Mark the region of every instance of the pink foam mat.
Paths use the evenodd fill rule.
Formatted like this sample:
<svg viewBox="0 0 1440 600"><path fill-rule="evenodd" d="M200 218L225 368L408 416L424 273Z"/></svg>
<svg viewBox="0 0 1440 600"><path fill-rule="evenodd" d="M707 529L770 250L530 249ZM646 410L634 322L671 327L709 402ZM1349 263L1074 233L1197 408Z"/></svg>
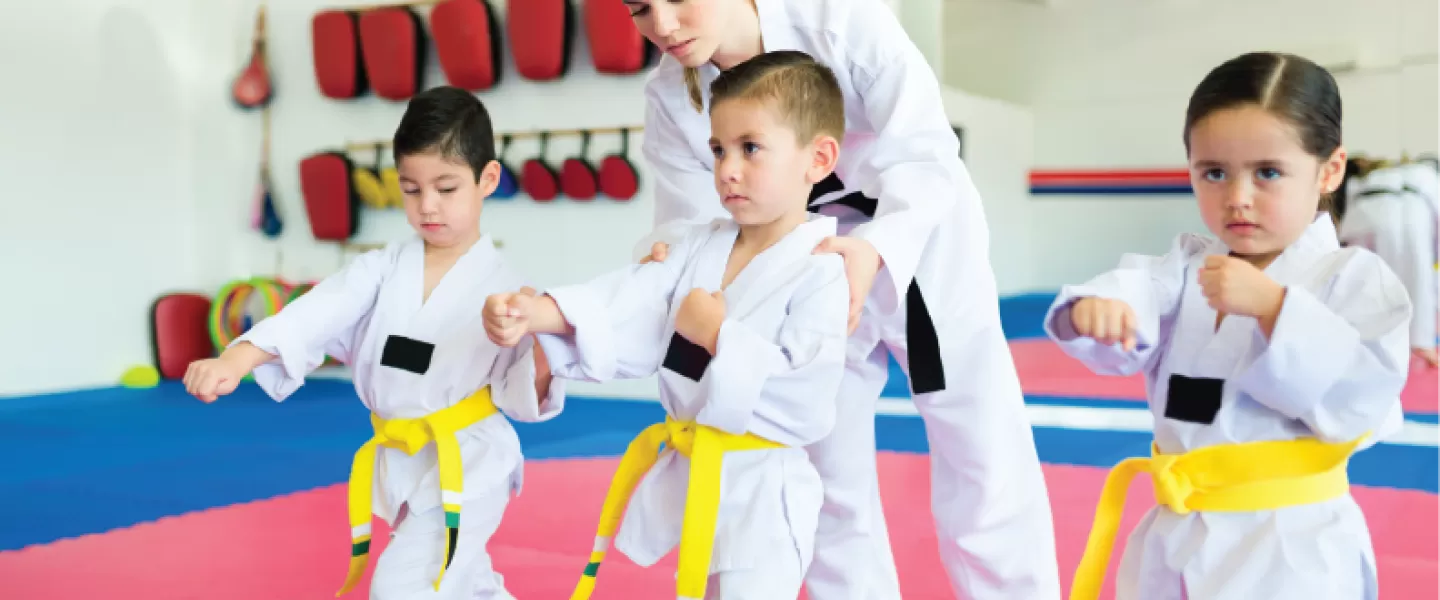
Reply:
<svg viewBox="0 0 1440 600"><path fill-rule="evenodd" d="M333 597L344 576L349 551L343 484L276 498L173 517L120 530L0 553L0 581L4 581L5 597L56 600L108 599L309 600ZM603 495L617 461L613 458L529 462L525 493L513 503L489 548L511 592L523 600L567 598L587 559ZM1423 492L1356 487L1354 493L1371 524L1385 597L1424 600L1437 597L1437 496ZM952 598L939 561L929 509L929 459L923 455L881 453L882 493L905 598ZM1057 530L1062 581L1067 585L1081 554L1105 471L1090 467L1045 466ZM595 599L672 599L674 554L653 568L641 569L613 550L601 570ZM1128 531L1152 501L1147 481L1136 482L1123 522ZM383 551L386 529L377 521L375 553ZM346 598L365 598L366 583Z"/></svg>

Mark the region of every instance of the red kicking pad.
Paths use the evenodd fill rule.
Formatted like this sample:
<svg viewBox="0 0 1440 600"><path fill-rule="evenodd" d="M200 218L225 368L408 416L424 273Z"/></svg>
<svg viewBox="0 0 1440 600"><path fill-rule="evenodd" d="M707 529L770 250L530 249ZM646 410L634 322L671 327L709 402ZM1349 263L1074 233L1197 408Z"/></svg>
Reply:
<svg viewBox="0 0 1440 600"><path fill-rule="evenodd" d="M574 10L570 0L509 0L507 7L507 31L518 72L523 78L536 81L547 81L562 78L567 71L574 32Z"/></svg>
<svg viewBox="0 0 1440 600"><path fill-rule="evenodd" d="M352 177L354 166L345 154L338 152L323 152L308 157L300 162L301 186L313 237L321 241L346 241L358 231L358 217L360 202Z"/></svg>
<svg viewBox="0 0 1440 600"><path fill-rule="evenodd" d="M656 54L655 47L647 42L634 25L629 10L625 4L611 0L585 0L583 12L590 54L596 70L601 73L621 75L639 73L651 64Z"/></svg>
<svg viewBox="0 0 1440 600"><path fill-rule="evenodd" d="M359 24L366 71L377 96L394 101L408 100L422 89L425 64L427 38L419 16L408 7L388 7L366 11L361 15Z"/></svg>
<svg viewBox="0 0 1440 600"><path fill-rule="evenodd" d="M358 97L368 90L368 82L362 58L358 15L351 11L330 10L317 13L312 19L311 25L313 65L318 86L323 96L336 99L346 99Z"/></svg>
<svg viewBox="0 0 1440 600"><path fill-rule="evenodd" d="M488 0L446 0L435 7L430 15L431 33L434 39L441 68L450 84L473 92L489 89L498 83L501 75L502 41L498 21Z"/></svg>
<svg viewBox="0 0 1440 600"><path fill-rule="evenodd" d="M212 303L210 298L199 294L176 293L163 295L152 305L151 332L154 363L161 377L165 379L182 379L191 362L212 357L215 351L208 328L208 320Z"/></svg>

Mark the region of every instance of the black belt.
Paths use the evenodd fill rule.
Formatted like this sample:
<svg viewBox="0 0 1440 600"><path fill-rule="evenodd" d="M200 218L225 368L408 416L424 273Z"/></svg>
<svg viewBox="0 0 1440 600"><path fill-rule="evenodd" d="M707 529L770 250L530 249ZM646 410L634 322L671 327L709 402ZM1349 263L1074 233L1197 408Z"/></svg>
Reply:
<svg viewBox="0 0 1440 600"><path fill-rule="evenodd" d="M1380 195L1400 195L1406 193L1412 193L1418 195L1423 195L1421 191L1414 187L1408 184L1403 186L1400 190L1394 190L1386 188L1373 188L1362 191L1358 195L1362 197L1366 197Z"/></svg>
<svg viewBox="0 0 1440 600"><path fill-rule="evenodd" d="M908 370L912 392L918 394L941 391L946 389L944 367L941 357L937 331L916 279L912 278L906 293L906 325ZM833 173L814 186L809 201L808 210L816 213L824 204L837 204L850 207L873 219L877 208L877 200L855 191L823 204L815 203L819 198L828 194L844 190L843 182Z"/></svg>

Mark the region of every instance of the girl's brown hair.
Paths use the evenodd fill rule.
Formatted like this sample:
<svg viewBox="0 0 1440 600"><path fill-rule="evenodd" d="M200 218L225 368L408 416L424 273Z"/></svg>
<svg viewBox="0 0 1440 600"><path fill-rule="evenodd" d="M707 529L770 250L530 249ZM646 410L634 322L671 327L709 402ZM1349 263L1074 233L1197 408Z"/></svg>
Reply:
<svg viewBox="0 0 1440 600"><path fill-rule="evenodd" d="M1268 52L1256 52L1242 55L1226 62L1212 70L1195 89L1189 101L1183 135L1187 154L1190 150L1190 132L1197 123L1216 111L1248 105L1256 105L1294 126L1304 150L1321 161L1329 160L1341 143L1342 104L1338 86L1330 72L1310 60L1291 54ZM1331 207L1330 193L1321 197L1320 210L1329 211Z"/></svg>

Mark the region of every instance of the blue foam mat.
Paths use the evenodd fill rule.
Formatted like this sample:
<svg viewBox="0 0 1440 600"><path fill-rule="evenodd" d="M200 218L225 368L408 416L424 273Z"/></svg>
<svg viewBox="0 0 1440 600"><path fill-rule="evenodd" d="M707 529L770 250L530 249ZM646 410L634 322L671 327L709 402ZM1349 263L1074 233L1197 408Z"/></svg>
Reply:
<svg viewBox="0 0 1440 600"><path fill-rule="evenodd" d="M10 460L0 474L0 506L8 520L0 530L0 551L126 526L187 512L261 499L343 482L356 448L369 437L368 413L360 406L349 381L313 380L283 404L276 404L250 383L210 406L190 398L178 383L168 382L149 390L110 389L0 400L0 426L13 446L35 460ZM528 460L619 455L640 428L664 418L663 410L654 402L571 398L564 414L544 424L516 424ZM1124 458L1148 453L1148 433L1092 431L1039 427L1034 430L1040 455L1046 463L1109 467ZM1400 446L1379 446L1355 456L1350 469L1354 483L1437 492L1437 449ZM883 451L928 452L922 420L912 416L878 416L877 444ZM1062 399L1036 398L1037 403L1067 403Z"/></svg>

